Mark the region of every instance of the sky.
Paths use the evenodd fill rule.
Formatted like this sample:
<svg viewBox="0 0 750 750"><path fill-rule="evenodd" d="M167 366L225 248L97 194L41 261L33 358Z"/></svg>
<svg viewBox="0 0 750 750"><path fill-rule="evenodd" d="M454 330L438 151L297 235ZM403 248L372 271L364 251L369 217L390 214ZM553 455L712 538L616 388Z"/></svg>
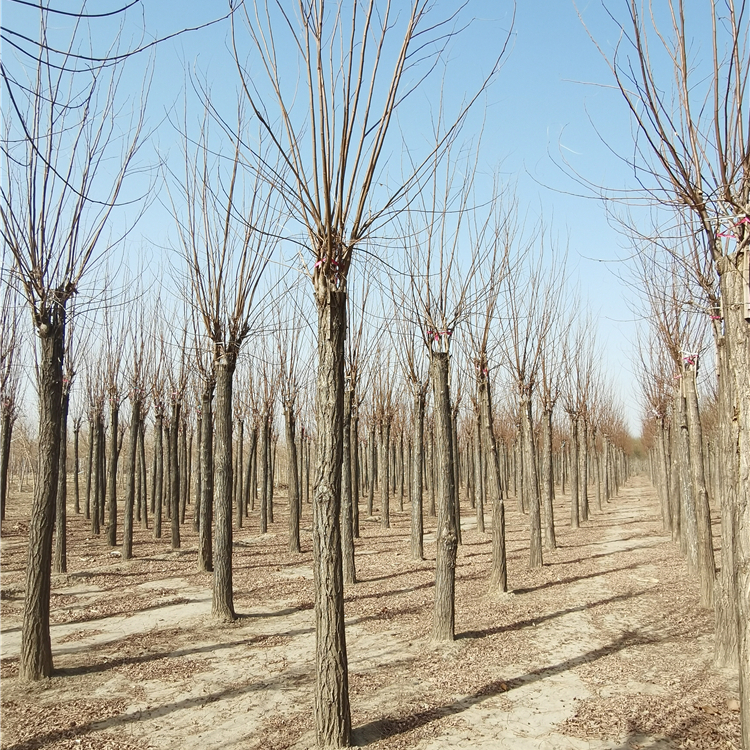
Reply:
<svg viewBox="0 0 750 750"><path fill-rule="evenodd" d="M614 90L606 63L590 36L609 54L618 42L618 29L599 2L560 0L478 0L469 4L474 20L449 48L446 84L457 102L491 66L509 30L510 38L505 63L464 130L468 137L484 122L480 166L489 175L498 164L505 183L514 185L521 210L529 228L545 223L568 249L571 276L580 291L582 311L589 310L597 322L605 369L621 399L633 434L639 431L641 413L633 354L635 332L634 293L618 277L625 271L618 259L627 255L627 241L609 224L603 204L596 197L596 190L574 179L576 172L586 183L617 189L635 184L623 159L633 149L628 115L619 93ZM172 159L179 150L179 137L172 123L181 116L183 90L190 70L194 79L206 80L220 108L231 111L238 79L230 56L227 22L178 36L155 47L148 105L149 146L140 155L142 165ZM145 0L130 11L123 38L133 38L142 23L148 38L160 38L222 15L225 3L188 0ZM158 190L156 198L122 246L127 256L142 255L154 259L175 240L163 190ZM34 36L26 10L11 0L2 0L2 25ZM133 103L141 96L143 70L150 59L145 54L128 69L123 80ZM416 110L403 114L398 127L412 135L424 124L416 122ZM57 0L53 8L74 7L66 0ZM623 0L611 0L610 4L619 10Z"/></svg>

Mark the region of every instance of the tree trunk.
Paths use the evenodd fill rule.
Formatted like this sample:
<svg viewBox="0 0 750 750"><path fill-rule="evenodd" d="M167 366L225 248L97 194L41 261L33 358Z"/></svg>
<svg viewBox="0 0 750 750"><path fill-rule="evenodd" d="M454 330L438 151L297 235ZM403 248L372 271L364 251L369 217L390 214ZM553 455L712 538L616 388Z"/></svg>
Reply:
<svg viewBox="0 0 750 750"><path fill-rule="evenodd" d="M148 529L148 508L147 485L147 476L145 446L145 428L144 417L142 416L140 421L138 438L139 460L140 486L140 492L142 512L141 522L143 529Z"/></svg>
<svg viewBox="0 0 750 750"><path fill-rule="evenodd" d="M213 572L213 553L212 549L213 531L214 486L213 417L212 404L215 382L212 378L205 382L201 398L202 433L200 447L201 481L201 493L199 527L198 556L198 569L202 572Z"/></svg>
<svg viewBox="0 0 750 750"><path fill-rule="evenodd" d="M187 420L183 418L181 421L179 455L180 457L178 463L180 482L180 498L179 502L180 512L180 523L184 526L186 514L186 507L188 502L190 478L190 454L188 444L188 427Z"/></svg>
<svg viewBox="0 0 750 750"><path fill-rule="evenodd" d="M384 528L390 528L390 510L389 506L390 494L390 463L389 459L390 447L390 438L391 420L389 415L386 415L383 420L381 436L381 456L378 466L378 476L381 498L381 526Z"/></svg>
<svg viewBox="0 0 750 750"><path fill-rule="evenodd" d="M77 516L81 513L80 504L80 492L79 475L80 463L79 444L80 422L80 418L74 419L74 439L73 443L74 455L74 511ZM0 468L0 482L2 481L1 474L2 472Z"/></svg>
<svg viewBox="0 0 750 750"><path fill-rule="evenodd" d="M60 445L58 483L56 502L55 537L55 543L53 565L53 572L58 573L67 573L67 423L70 395L70 382L65 378L63 384L62 401L60 413L61 423L60 434L61 440Z"/></svg>
<svg viewBox="0 0 750 750"><path fill-rule="evenodd" d="M528 490L528 500L530 527L530 568L541 568L543 564L541 521L541 502L536 464L536 451L534 441L531 402L530 398L522 398L521 407L524 462L526 469L526 476L525 485Z"/></svg>
<svg viewBox="0 0 750 750"><path fill-rule="evenodd" d="M458 436L457 425L458 409L453 405L451 417L452 437L452 459L454 467L454 504L455 524L457 540L458 545L462 545L461 516L460 503L460 469L458 445Z"/></svg>
<svg viewBox="0 0 750 750"><path fill-rule="evenodd" d="M101 490L103 482L102 478L104 435L103 417L101 411L97 411L95 417L93 462L94 461L92 486L91 531L97 537L100 533L100 506L102 503L102 494Z"/></svg>
<svg viewBox="0 0 750 750"><path fill-rule="evenodd" d="M548 550L556 550L556 540L554 520L554 479L552 445L552 418L553 410L550 403L543 410L543 441L542 464L542 480L545 532L545 545Z"/></svg>
<svg viewBox="0 0 750 750"><path fill-rule="evenodd" d="M353 396L352 411L350 423L350 439L352 474L352 486L353 536L356 540L360 537L359 522L360 473L359 458L358 415L357 397Z"/></svg>
<svg viewBox="0 0 750 750"><path fill-rule="evenodd" d="M727 370L731 376L730 404L731 426L731 443L727 452L728 482L733 485L726 501L733 502L734 522L733 535L735 556L733 570L737 610L737 619L742 747L750 749L750 259L750 247L746 230L743 239L738 244L742 249L733 255L722 258L718 267L724 311L724 333L727 361Z"/></svg>
<svg viewBox="0 0 750 750"><path fill-rule="evenodd" d="M737 578L734 553L736 486L732 473L734 469L733 445L736 445L734 433L735 423L732 419L734 399L733 393L734 383L729 371L725 337L721 334L717 339L718 363L719 435L719 453L721 461L717 476L721 506L721 569L717 584L717 594L715 600L715 630L714 661L717 667L738 667L739 645Z"/></svg>
<svg viewBox="0 0 750 750"><path fill-rule="evenodd" d="M270 468L268 458L270 452L268 444L270 439L268 424L268 416L265 411L261 418L260 434L261 438L258 455L261 467L261 476L260 483L261 491L259 500L260 504L260 533L265 534L268 530L268 508L267 499Z"/></svg>
<svg viewBox="0 0 750 750"><path fill-rule="evenodd" d="M107 510L108 514L106 530L107 534L107 542L110 547L116 546L117 540L117 482L119 414L119 402L113 395L110 399L110 435L109 456L107 468Z"/></svg>
<svg viewBox="0 0 750 750"><path fill-rule="evenodd" d="M136 397L132 401L130 453L128 459L126 495L125 496L123 540L121 554L122 559L127 560L132 558L134 508L136 476L136 467L138 451L140 424L141 404L140 399Z"/></svg>
<svg viewBox="0 0 750 750"><path fill-rule="evenodd" d="M686 401L683 391L684 386L680 386L676 395L676 401L678 413L679 435L678 465L681 503L681 516L684 522L682 525L685 531L683 549L687 556L688 568L693 574L698 572L698 556L697 523L692 483L690 475L690 441L688 427Z"/></svg>
<svg viewBox="0 0 750 750"><path fill-rule="evenodd" d="M580 526L579 485L578 480L578 468L579 464L578 453L578 416L575 414L571 414L571 433L570 456L570 483L571 505L571 528L578 529Z"/></svg>
<svg viewBox="0 0 750 750"><path fill-rule="evenodd" d="M486 491L484 477L484 462L483 447L484 441L482 437L482 411L481 394L478 394L478 409L475 417L474 454L474 479L475 505L477 528L479 532L485 533L484 511Z"/></svg>
<svg viewBox="0 0 750 750"><path fill-rule="evenodd" d="M588 521L590 517L588 495L588 472L589 462L588 439L588 420L585 415L581 420L582 428L579 432L580 447L579 454L580 465L579 470L580 515L582 521Z"/></svg>
<svg viewBox="0 0 750 750"><path fill-rule="evenodd" d="M164 467L163 434L163 414L161 410L161 406L157 406L155 418L155 430L154 441L155 463L156 464L153 494L154 510L154 538L161 539L162 531L163 501Z"/></svg>
<svg viewBox="0 0 750 750"><path fill-rule="evenodd" d="M411 555L414 560L424 560L423 537L423 471L424 449L424 417L426 394L425 390L421 383L413 383L413 390L413 446L414 456L412 460L411 493Z"/></svg>
<svg viewBox="0 0 750 750"><path fill-rule="evenodd" d="M20 680L37 680L51 676L53 667L49 624L52 548L52 542L59 467L62 391L62 371L64 347L65 310L61 304L55 304L49 312L49 319L36 323L39 337L38 392L39 410L38 466L33 498L29 530L25 596L21 640L19 674Z"/></svg>
<svg viewBox="0 0 750 750"><path fill-rule="evenodd" d="M353 530L351 452L351 408L353 397L352 388L346 387L344 395L342 462L341 508L342 566L344 584L354 584L356 580L355 555L353 536Z"/></svg>
<svg viewBox="0 0 750 750"><path fill-rule="evenodd" d="M179 549L181 545L180 534L180 470L178 454L179 450L179 430L181 402L175 397L172 401L170 420L170 429L168 443L168 447L170 459L169 468L169 496L171 527L171 549Z"/></svg>
<svg viewBox="0 0 750 750"><path fill-rule="evenodd" d="M12 404L3 402L1 406L1 425L2 435L0 439L0 519L4 521L5 517L8 477L12 430L14 421Z"/></svg>
<svg viewBox="0 0 750 750"><path fill-rule="evenodd" d="M690 446L690 465L696 516L698 567L700 583L700 600L701 606L709 608L714 606L714 586L716 574L708 493L703 458L703 440L698 401L695 366L683 369L683 382L686 394L687 417Z"/></svg>
<svg viewBox="0 0 750 750"><path fill-rule="evenodd" d="M236 506L235 510L236 514L236 524L238 529L242 528L244 513L244 498L243 475L244 451L244 418L239 418L239 428L237 458L237 468L234 480L236 484Z"/></svg>
<svg viewBox="0 0 750 750"><path fill-rule="evenodd" d="M434 641L453 641L455 632L455 569L458 545L454 511L455 483L452 445L453 439L449 385L449 356L447 352L432 351L431 355L430 374L433 390L435 429L436 459L438 474L438 498L437 507L435 604L432 633Z"/></svg>
<svg viewBox="0 0 750 750"><path fill-rule="evenodd" d="M257 445L258 433L257 427L254 423L250 435L250 443L247 454L245 473L245 478L243 484L243 494L242 498L243 514L247 519L251 498L251 490ZM300 486L299 479L299 470L298 473L298 495ZM295 445L295 456L297 455Z"/></svg>
<svg viewBox="0 0 750 750"><path fill-rule="evenodd" d="M376 434L374 421L370 428L369 443L368 480L368 496L367 509L368 517L372 517L373 513L374 498L375 478Z"/></svg>
<svg viewBox="0 0 750 750"><path fill-rule="evenodd" d="M317 744L321 747L345 747L349 745L351 729L346 642L345 638L341 538L340 532L341 468L343 453L344 347L346 329L346 293L332 288L332 283L320 275L315 279L318 316L317 432L318 443L313 500L313 562L315 599L316 653L316 674L315 711Z"/></svg>
<svg viewBox="0 0 750 750"><path fill-rule="evenodd" d="M492 501L492 564L490 582L490 592L507 592L507 565L505 535L504 489L502 481L496 438L494 433L491 394L487 366L483 363L477 385L480 416L481 441L484 445L484 453L481 460L487 470L485 486Z"/></svg>
<svg viewBox="0 0 750 750"><path fill-rule="evenodd" d="M233 599L232 574L232 472L232 384L236 361L235 356L226 352L215 364L216 388L216 400L214 420L214 478L215 500L215 532L212 616L219 620L232 622L235 618Z"/></svg>
<svg viewBox="0 0 750 750"><path fill-rule="evenodd" d="M301 553L300 536L300 520L301 504L298 480L297 453L296 444L296 430L294 408L294 401L289 401L284 404L284 409L288 458L287 474L288 486L289 521L289 543L288 548L291 553Z"/></svg>
<svg viewBox="0 0 750 750"><path fill-rule="evenodd" d="M198 535L200 531L200 512L202 492L202 447L203 425L202 408L199 408L196 423L196 436L197 450L196 473L195 500L193 514L193 529Z"/></svg>
<svg viewBox="0 0 750 750"><path fill-rule="evenodd" d="M94 455L95 421L92 414L89 418L88 452L87 471L85 497L85 520L91 520L92 479L94 471L93 467Z"/></svg>

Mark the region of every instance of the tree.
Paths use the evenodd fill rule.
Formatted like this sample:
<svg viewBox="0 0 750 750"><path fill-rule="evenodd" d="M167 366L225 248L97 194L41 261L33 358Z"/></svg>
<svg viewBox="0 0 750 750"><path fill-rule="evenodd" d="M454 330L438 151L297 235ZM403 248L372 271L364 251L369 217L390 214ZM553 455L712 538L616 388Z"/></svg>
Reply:
<svg viewBox="0 0 750 750"><path fill-rule="evenodd" d="M213 376L215 380L213 483L215 502L214 576L212 614L216 619L230 621L235 619L232 584L232 419L233 379L241 346L252 331L255 296L275 244L267 236L273 233L277 214L271 193L257 171L250 183L246 185L241 143L246 136L243 115L239 109L230 157L223 156L222 146L211 138L209 111L206 107L196 138L189 137L187 125L184 132L183 174L172 173L178 193L172 197L172 205L189 283L186 299L191 299L205 327L205 333L213 348ZM179 523L179 508L173 505L172 524ZM173 418L172 431L176 433L178 420ZM204 397L202 411L205 419L207 410Z"/></svg>
<svg viewBox="0 0 750 750"><path fill-rule="evenodd" d="M138 149L143 122L143 96L139 98L133 118L123 129L118 90L122 66L98 63L77 67L77 52L88 42L87 25L80 20L67 29L51 23L51 10L40 6L38 44L30 63L24 57L17 67L4 56L0 71L7 98L4 114L9 124L1 142L5 164L0 200L3 239L13 256L17 278L27 300L38 339L39 359L37 382L39 397L39 463L31 519L20 667L21 679L36 680L51 675L52 663L49 623L49 604L53 522L58 480L66 313L69 300L77 292L84 275L105 249L100 241L119 200ZM63 44L49 44L70 32Z"/></svg>
<svg viewBox="0 0 750 750"><path fill-rule="evenodd" d="M12 432L14 424L17 418L19 382L18 353L19 345L19 308L17 304L16 289L8 282L4 287L0 311L0 374L0 521L5 519L6 499ZM3 266L3 278L11 271Z"/></svg>
<svg viewBox="0 0 750 750"><path fill-rule="evenodd" d="M421 85L455 34L456 14L446 19L432 19L430 0L411 0L408 11L397 13L390 0L372 0L329 5L324 0L298 1L292 10L272 2L245 4L232 17L234 56L247 101L288 169L288 179L280 179L272 167L264 171L280 191L303 233L314 265L311 274L318 315L317 430L318 445L315 478L313 539L316 636L316 689L315 708L317 741L320 746L344 746L349 743L350 727L346 649L344 630L340 521L347 282L351 268L369 237L398 211L409 188L418 184L477 98L478 92L459 107L457 117L437 142L404 178L380 188L383 163L388 155L389 132L396 112ZM287 50L295 50L300 80L289 74ZM245 60L245 38L258 65L251 76ZM478 90L483 90L498 69L499 59ZM269 94L262 98L259 69ZM240 35L240 16L248 36Z"/></svg>
<svg viewBox="0 0 750 750"><path fill-rule="evenodd" d="M696 241L688 265L696 278L719 276L720 306L708 311L717 348L724 484L722 502L733 510L723 514L722 539L734 549L732 577L721 576L719 602L735 600L738 617L727 617L728 609L717 613L717 640L728 645L738 633L741 713L743 748L750 748L750 533L750 365L750 294L747 283L750 252L750 135L747 123L750 12L746 0L712 1L689 10L683 0L670 0L664 14L643 11L635 0L629 0L622 28L623 40L611 57L605 56L616 84L629 111L638 137L631 162L637 171L644 197L654 205L678 210L689 231L695 231ZM705 42L706 60L693 55L695 38ZM655 64L664 52L665 66ZM728 653L724 645L716 653Z"/></svg>

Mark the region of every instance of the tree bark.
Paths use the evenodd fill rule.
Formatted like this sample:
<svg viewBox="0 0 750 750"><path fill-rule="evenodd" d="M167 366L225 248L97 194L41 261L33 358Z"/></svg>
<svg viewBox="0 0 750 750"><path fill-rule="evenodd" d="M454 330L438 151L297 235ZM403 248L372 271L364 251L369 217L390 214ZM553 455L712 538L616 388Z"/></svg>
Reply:
<svg viewBox="0 0 750 750"><path fill-rule="evenodd" d="M85 520L91 520L92 479L94 471L93 465L94 457L95 421L94 416L90 415L89 419L88 452L87 471L85 495Z"/></svg>
<svg viewBox="0 0 750 750"><path fill-rule="evenodd" d="M413 560L424 560L423 537L423 472L424 450L424 417L426 394L425 389L421 383L413 383L413 446L414 456L412 461L411 492L411 554Z"/></svg>
<svg viewBox="0 0 750 750"><path fill-rule="evenodd" d="M731 399L730 445L727 454L728 480L733 486L726 500L733 503L734 577L734 591L736 596L741 720L743 748L750 748L750 259L750 245L746 230L738 253L722 258L718 266L724 313L724 334L727 358L727 370L731 375L732 387L728 394Z"/></svg>
<svg viewBox="0 0 750 750"><path fill-rule="evenodd" d="M109 458L107 464L107 524L106 528L108 545L113 548L117 543L117 470L118 460L119 402L115 396L110 396L110 433Z"/></svg>
<svg viewBox="0 0 750 750"><path fill-rule="evenodd" d="M367 509L368 517L372 517L373 513L374 498L375 478L376 435L374 420L370 428L369 442L368 479L368 494Z"/></svg>
<svg viewBox="0 0 750 750"><path fill-rule="evenodd" d="M105 438L104 433L103 416L101 411L97 411L95 418L94 445L93 461L94 461L92 486L91 532L97 536L100 534L101 529L100 519L101 521L100 508L102 502L103 468L104 464L103 457Z"/></svg>
<svg viewBox="0 0 750 750"><path fill-rule="evenodd" d="M493 417L490 385L488 379L487 366L482 365L478 382L478 400L480 411L481 441L484 445L483 463L487 469L487 479L485 485L492 502L492 564L490 580L490 592L507 592L507 564L505 534L504 488L503 486L496 440L493 427Z"/></svg>
<svg viewBox="0 0 750 750"><path fill-rule="evenodd" d="M390 466L389 456L390 450L390 438L391 420L388 414L383 419L381 437L381 456L378 466L378 476L381 498L381 526L384 528L390 528L390 509L389 505L390 497L390 474L389 470Z"/></svg>
<svg viewBox="0 0 750 750"><path fill-rule="evenodd" d="M449 373L449 356L447 352L432 351L431 355L430 374L433 390L434 406L436 457L438 480L437 523L436 542L437 546L436 563L435 604L432 633L433 641L453 641L455 633L455 569L458 543L455 522L454 500L455 496L455 482L452 444L451 407L448 379Z"/></svg>
<svg viewBox="0 0 750 750"><path fill-rule="evenodd" d="M300 519L301 503L298 480L298 474L296 440L296 430L294 408L294 402L290 400L284 404L284 409L288 458L287 474L288 484L289 524L289 543L288 548L291 553L301 553L300 534Z"/></svg>
<svg viewBox="0 0 750 750"><path fill-rule="evenodd" d="M74 506L74 511L77 516L81 513L80 504L80 488L79 477L80 463L79 444L80 422L80 417L74 420L74 438L73 442L74 456Z"/></svg>
<svg viewBox="0 0 750 750"><path fill-rule="evenodd" d="M128 458L127 481L125 500L123 526L123 538L121 554L122 559L127 560L132 558L134 506L136 483L136 467L139 442L141 403L139 398L135 397L132 402L132 409L130 431L130 453Z"/></svg>
<svg viewBox="0 0 750 750"><path fill-rule="evenodd" d="M200 446L201 480L201 494L199 528L198 557L198 569L202 572L213 572L213 553L212 549L213 535L214 479L213 456L213 408L212 403L216 381L212 378L205 382L201 398L202 433Z"/></svg>
<svg viewBox="0 0 750 750"><path fill-rule="evenodd" d="M588 521L590 517L588 495L588 473L589 461L588 438L588 418L584 415L581 419L581 424L582 428L579 432L580 447L579 452L580 467L579 468L579 484L580 516L582 521Z"/></svg>
<svg viewBox="0 0 750 750"><path fill-rule="evenodd" d="M528 498L530 529L530 560L529 564L531 568L541 568L543 564L541 521L541 502L536 462L536 450L534 442L531 402L530 398L521 398L521 413L523 422L522 433L523 439L524 465L526 469L526 478L525 485L528 490Z"/></svg>
<svg viewBox="0 0 750 750"><path fill-rule="evenodd" d="M171 549L179 549L181 545L180 534L180 471L178 454L179 446L179 430L181 407L179 399L175 397L172 400L168 446L170 458L169 473L169 500L171 512Z"/></svg>
<svg viewBox="0 0 750 750"><path fill-rule="evenodd" d="M12 431L14 421L12 404L3 401L0 414L2 435L0 439L0 521L5 519L8 477Z"/></svg>
<svg viewBox="0 0 750 750"><path fill-rule="evenodd" d="M148 508L147 485L147 476L145 446L145 428L144 417L142 414L139 426L138 442L139 456L140 492L142 512L141 522L143 529L148 529Z"/></svg>
<svg viewBox="0 0 750 750"><path fill-rule="evenodd" d="M37 680L51 676L53 667L49 623L53 526L58 482L61 420L65 313L64 305L56 302L49 311L47 319L36 322L39 337L38 393L39 407L38 468L34 491L29 531L24 608L21 639L19 674L21 680Z"/></svg>
<svg viewBox="0 0 750 750"><path fill-rule="evenodd" d="M690 466L696 517L698 570L700 582L700 605L707 608L714 607L714 586L716 574L711 523L711 518L703 457L703 441L698 402L695 367L691 366L683 370L683 383L685 387L688 429L690 444Z"/></svg>
<svg viewBox="0 0 750 750"><path fill-rule="evenodd" d="M67 427L67 423L70 395L70 382L65 378L63 382L62 401L60 413L61 423L60 434L61 438L60 447L58 481L56 504L55 535L55 544L53 564L53 572L58 573L67 573Z"/></svg>
<svg viewBox="0 0 750 750"><path fill-rule="evenodd" d="M154 538L161 539L162 531L163 501L164 460L163 441L163 414L160 405L157 405L155 417L155 427L154 446L156 469L153 493L154 511Z"/></svg>
<svg viewBox="0 0 750 750"><path fill-rule="evenodd" d="M354 584L356 580L355 555L353 536L353 530L351 452L351 409L353 394L351 388L347 387L344 394L342 461L341 508L342 565L344 584Z"/></svg>
<svg viewBox="0 0 750 750"><path fill-rule="evenodd" d="M344 605L340 525L341 483L341 468L343 453L344 347L346 329L346 292L333 288L333 282L320 274L315 279L318 316L317 430L318 441L313 502L313 562L315 599L316 653L316 671L315 711L317 744L321 747L347 747L350 741L351 723L348 687L348 671L344 621Z"/></svg>
<svg viewBox="0 0 750 750"><path fill-rule="evenodd" d="M570 474L571 514L571 528L576 529L580 527L579 486L578 479L578 468L579 464L578 451L578 416L575 414L571 414Z"/></svg>
<svg viewBox="0 0 750 750"><path fill-rule="evenodd" d="M214 440L215 536L213 558L214 571L213 584L212 617L222 621L232 621L236 618L233 602L232 569L232 471L232 384L236 361L235 356L231 353L226 353L215 362L216 392L216 401L214 419Z"/></svg>
<svg viewBox="0 0 750 750"><path fill-rule="evenodd" d="M483 449L484 441L482 437L482 403L480 399L484 396L478 393L478 408L475 417L474 452L474 485L476 518L478 532L485 533L484 511L486 491L484 477L484 462Z"/></svg>
<svg viewBox="0 0 750 750"><path fill-rule="evenodd" d="M356 396L353 399L350 426L351 433L350 438L352 474L352 486L353 536L356 540L360 537L359 518L360 478L359 449L358 424L358 409Z"/></svg>
<svg viewBox="0 0 750 750"><path fill-rule="evenodd" d="M552 446L552 420L553 410L551 405L547 405L543 411L543 442L542 465L542 482L544 513L545 545L549 550L556 550L556 540L554 520L554 476Z"/></svg>
<svg viewBox="0 0 750 750"><path fill-rule="evenodd" d="M258 457L261 463L261 478L260 482L261 490L259 501L260 501L260 533L265 534L268 530L268 505L267 501L270 467L268 459L269 453L269 448L268 444L270 440L268 421L268 414L264 412L261 418L260 434L261 440L259 448Z"/></svg>

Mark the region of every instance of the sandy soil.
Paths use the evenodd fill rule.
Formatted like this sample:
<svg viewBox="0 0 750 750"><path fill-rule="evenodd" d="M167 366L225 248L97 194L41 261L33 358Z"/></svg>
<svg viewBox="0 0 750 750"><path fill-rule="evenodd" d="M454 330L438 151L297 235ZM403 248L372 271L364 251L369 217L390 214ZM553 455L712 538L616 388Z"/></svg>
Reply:
<svg viewBox="0 0 750 750"><path fill-rule="evenodd" d="M643 477L636 477L580 530L569 529L566 498L557 498L558 550L546 552L543 570L527 569L527 520L508 502L509 595L486 596L490 559L489 535L480 534L466 506L457 571L456 642L439 647L429 642L434 578L434 520L426 517L426 561L416 562L409 557L409 511L395 511L391 530L381 530L378 517L362 520L356 559L359 582L345 591L353 744L373 748L506 748L516 750L576 750L740 747L735 674L716 672L711 665L713 614L698 607L697 590L675 548L661 533L654 491ZM234 625L211 622L211 578L196 571L196 537L189 522L183 529L183 549L171 552L168 537L153 541L150 530L137 529L134 560L124 563L102 538L91 538L85 519L69 514L69 574L53 576L51 628L56 673L52 679L30 686L17 679L29 496L12 494L2 534L1 636L2 748L207 748L308 748L314 745L312 710L314 637L309 505L304 508L302 555L287 553L285 496L277 497L272 532L261 537L255 515L235 535L234 568L235 605L240 617Z"/></svg>

